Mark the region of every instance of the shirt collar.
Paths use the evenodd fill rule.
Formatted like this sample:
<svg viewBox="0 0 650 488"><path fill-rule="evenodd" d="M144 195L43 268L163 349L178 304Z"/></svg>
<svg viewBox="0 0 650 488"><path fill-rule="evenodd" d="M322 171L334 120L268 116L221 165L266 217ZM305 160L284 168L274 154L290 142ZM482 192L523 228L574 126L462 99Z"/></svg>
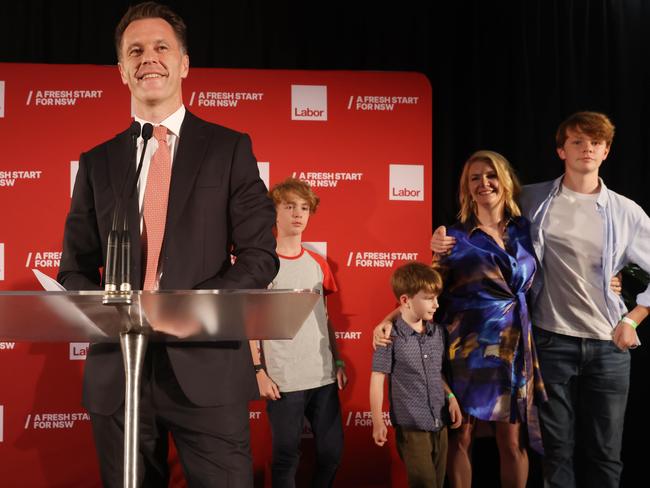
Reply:
<svg viewBox="0 0 650 488"><path fill-rule="evenodd" d="M150 123L155 126L157 125L161 125L165 126L168 130L168 132L179 138L181 126L185 116L186 112L186 108L182 104L177 110L162 121L158 124L155 124L149 121L140 118L136 116L134 116L135 121L139 122L142 126L146 123Z"/></svg>
<svg viewBox="0 0 650 488"><path fill-rule="evenodd" d="M602 178L599 177L599 193L596 202L599 207L606 207L608 202L608 190ZM560 193L564 176L564 173L563 175L554 180L550 196L553 198L557 196Z"/></svg>
<svg viewBox="0 0 650 488"><path fill-rule="evenodd" d="M511 224L517 226L518 228L522 228L524 224L523 219L514 217L507 217L505 225L506 230ZM475 221L468 221L463 225L468 234L468 235L472 235L475 231L479 230L479 224Z"/></svg>
<svg viewBox="0 0 650 488"><path fill-rule="evenodd" d="M405 322L400 314L395 322L395 327L400 335L406 336L413 335L421 335L412 328ZM425 333L430 337L433 333L433 328L434 324L430 321L426 321L425 324Z"/></svg>

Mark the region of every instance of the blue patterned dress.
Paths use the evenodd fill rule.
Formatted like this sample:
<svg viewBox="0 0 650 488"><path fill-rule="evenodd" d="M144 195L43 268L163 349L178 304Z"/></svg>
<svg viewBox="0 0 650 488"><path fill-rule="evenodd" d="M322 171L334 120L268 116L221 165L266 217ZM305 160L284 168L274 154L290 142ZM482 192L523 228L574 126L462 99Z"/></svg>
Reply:
<svg viewBox="0 0 650 488"><path fill-rule="evenodd" d="M455 237L457 242L451 254L443 258L440 264L446 275L445 286L441 300L443 313L441 321L449 331L448 358L451 365L449 383L465 413L482 420L508 422L519 421L527 425L530 447L542 453L541 439L537 411L534 400L546 401L546 397L531 333L531 321L526 299L526 294L530 287L536 270L536 261L529 233L529 222L523 217L509 219L504 237L505 251L493 239L479 228L457 224L448 229L448 235Z"/></svg>

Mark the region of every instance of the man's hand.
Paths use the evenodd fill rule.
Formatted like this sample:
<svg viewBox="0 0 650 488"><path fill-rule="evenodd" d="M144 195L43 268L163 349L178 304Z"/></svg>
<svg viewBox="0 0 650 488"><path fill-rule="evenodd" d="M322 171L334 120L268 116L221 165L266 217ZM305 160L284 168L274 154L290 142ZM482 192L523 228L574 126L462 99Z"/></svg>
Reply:
<svg viewBox="0 0 650 488"><path fill-rule="evenodd" d="M173 310L168 309L164 310L160 307L157 297L147 294L142 294L140 301L145 317L147 321L155 332L162 333L181 339L200 334L204 330L201 323L197 319L184 317L182 313L178 314Z"/></svg>
<svg viewBox="0 0 650 488"><path fill-rule="evenodd" d="M454 237L446 235L446 226L440 226L435 229L430 241L431 249L435 254L444 255L450 253L456 243L456 239Z"/></svg>
<svg viewBox="0 0 650 488"><path fill-rule="evenodd" d="M449 400L449 411L451 423L450 427L453 429L460 427L462 423L462 413L459 405L457 400L455 396L452 396Z"/></svg>
<svg viewBox="0 0 650 488"><path fill-rule="evenodd" d="M387 442L387 428L385 423L382 418L378 423L373 420L373 437L375 444L381 447Z"/></svg>
<svg viewBox="0 0 650 488"><path fill-rule="evenodd" d="M343 390L346 386L348 382L348 379L344 367L339 366L336 371L336 375L337 383L339 390Z"/></svg>
<svg viewBox="0 0 650 488"><path fill-rule="evenodd" d="M203 329L200 323L196 319L188 320L176 320L172 318L166 320L156 319L150 320L150 324L153 330L157 332L166 334L181 339L185 339L189 337L197 335L202 332Z"/></svg>
<svg viewBox="0 0 650 488"><path fill-rule="evenodd" d="M377 347L384 347L391 344L390 334L392 329L392 322L384 321L375 327L373 334L373 350L376 350Z"/></svg>
<svg viewBox="0 0 650 488"><path fill-rule="evenodd" d="M625 322L619 321L619 322L612 332L612 340L618 348L624 351L636 348L639 343L636 331L631 325Z"/></svg>
<svg viewBox="0 0 650 488"><path fill-rule="evenodd" d="M279 389L275 383L271 379L263 369L256 373L256 377L258 385L259 392L261 397L268 400L277 400L281 398L280 394Z"/></svg>

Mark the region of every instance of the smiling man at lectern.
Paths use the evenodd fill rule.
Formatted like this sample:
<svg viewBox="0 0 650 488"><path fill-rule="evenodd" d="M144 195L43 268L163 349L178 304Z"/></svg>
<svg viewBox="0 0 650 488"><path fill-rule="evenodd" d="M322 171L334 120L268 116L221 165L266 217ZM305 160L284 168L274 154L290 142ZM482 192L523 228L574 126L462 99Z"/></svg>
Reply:
<svg viewBox="0 0 650 488"><path fill-rule="evenodd" d="M186 289L263 288L273 279L279 266L272 229L276 214L259 174L248 136L201 120L185 109L180 88L189 68L184 21L168 8L150 1L130 8L115 29L120 77L131 92L136 122L153 124L155 133L145 152L143 168L137 191L126 206L133 252L131 273L134 289ZM257 386L248 343L231 342L165 345L151 343L145 358L142 380L139 463L143 486L168 486L167 437L172 433L189 486L252 486L252 464L250 452L247 402L257 397ZM112 214L134 156L130 153L131 137L127 131L81 155L70 211L65 224L64 247L58 279L68 290L95 290L101 287L100 269L104 264ZM124 371L119 344L93 344L88 355L84 379L83 403L90 413L104 486L123 486ZM138 139L138 158L142 150L142 140ZM230 253L237 257L231 265Z"/></svg>

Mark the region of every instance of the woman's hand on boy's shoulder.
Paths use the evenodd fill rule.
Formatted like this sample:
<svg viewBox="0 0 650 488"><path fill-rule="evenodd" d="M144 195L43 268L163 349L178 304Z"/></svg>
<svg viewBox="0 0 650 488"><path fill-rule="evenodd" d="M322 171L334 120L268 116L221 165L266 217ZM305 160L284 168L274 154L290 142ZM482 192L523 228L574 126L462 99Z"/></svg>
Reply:
<svg viewBox="0 0 650 488"><path fill-rule="evenodd" d="M431 250L438 255L445 255L451 253L453 248L456 243L456 239L452 236L448 236L446 233L446 226L440 226L436 228L431 238L430 243Z"/></svg>

